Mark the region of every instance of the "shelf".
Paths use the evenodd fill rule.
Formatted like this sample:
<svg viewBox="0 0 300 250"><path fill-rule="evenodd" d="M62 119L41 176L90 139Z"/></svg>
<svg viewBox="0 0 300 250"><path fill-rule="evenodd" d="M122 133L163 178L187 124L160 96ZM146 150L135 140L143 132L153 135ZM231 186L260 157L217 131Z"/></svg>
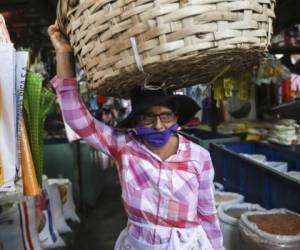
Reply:
<svg viewBox="0 0 300 250"><path fill-rule="evenodd" d="M296 99L296 100L281 104L272 108L271 111L271 113L276 114L283 114L287 115L289 113L298 113L300 112L296 112L300 110L300 100L298 99Z"/></svg>

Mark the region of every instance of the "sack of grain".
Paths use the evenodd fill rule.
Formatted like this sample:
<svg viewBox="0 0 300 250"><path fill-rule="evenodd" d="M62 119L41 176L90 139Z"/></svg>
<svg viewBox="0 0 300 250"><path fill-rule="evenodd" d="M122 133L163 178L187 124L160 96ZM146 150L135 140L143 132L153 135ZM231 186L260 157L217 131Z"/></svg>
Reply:
<svg viewBox="0 0 300 250"><path fill-rule="evenodd" d="M300 215L286 209L274 209L267 211L247 212L242 215L239 225L239 229L241 248L239 249L248 250L292 250L296 250L300 249Z"/></svg>
<svg viewBox="0 0 300 250"><path fill-rule="evenodd" d="M249 211L261 211L265 209L261 207L261 206L257 204L245 203L240 203L236 204L224 204L219 206L218 209L218 216L223 237L223 244L226 250L239 250L240 246L238 226L239 221L242 214Z"/></svg>
<svg viewBox="0 0 300 250"><path fill-rule="evenodd" d="M143 84L149 88L160 87L176 89L188 85L212 82L219 76L225 73L229 74L241 72L257 64L263 56L269 44L272 33L272 21L274 17L275 0L236 0L232 1L190 0L157 1L89 0L79 2L78 0L59 0L57 11L57 18L61 29L69 39L76 55L90 82L90 87L103 95L125 97L134 86Z"/></svg>
<svg viewBox="0 0 300 250"><path fill-rule="evenodd" d="M69 220L69 219L75 222L80 222L80 219L76 213L75 203L74 203L72 187L72 183L67 179L60 178L58 179L50 179L49 181L53 182L58 184L58 186L63 213L65 220Z"/></svg>
<svg viewBox="0 0 300 250"><path fill-rule="evenodd" d="M49 195L47 191L47 190L44 189L41 196L37 196L36 199L36 211L38 220L39 238L43 249L52 249L56 248L65 247L66 245L62 238L60 236L54 224L52 211L51 211Z"/></svg>
<svg viewBox="0 0 300 250"><path fill-rule="evenodd" d="M220 192L216 191L214 195L216 204L217 207L222 204L233 204L242 203L244 200L244 196L240 194L231 192Z"/></svg>
<svg viewBox="0 0 300 250"><path fill-rule="evenodd" d="M4 250L8 249L14 250L18 250L31 249L38 250L42 249L39 239L36 224L35 209L34 202L34 198L26 198L20 194L13 194L10 198L9 195L5 196L9 199L5 203L5 199L0 198L0 244Z"/></svg>
<svg viewBox="0 0 300 250"><path fill-rule="evenodd" d="M63 233L71 232L72 231L70 227L68 226L66 222L63 214L63 210L60 196L59 191L58 185L54 179L54 181L50 179L48 179L44 174L43 179L43 186L46 190L48 193L49 197L50 207L53 219L53 222L54 226L60 234Z"/></svg>
<svg viewBox="0 0 300 250"><path fill-rule="evenodd" d="M214 187L215 191L224 191L224 187L221 183L215 182L214 183Z"/></svg>

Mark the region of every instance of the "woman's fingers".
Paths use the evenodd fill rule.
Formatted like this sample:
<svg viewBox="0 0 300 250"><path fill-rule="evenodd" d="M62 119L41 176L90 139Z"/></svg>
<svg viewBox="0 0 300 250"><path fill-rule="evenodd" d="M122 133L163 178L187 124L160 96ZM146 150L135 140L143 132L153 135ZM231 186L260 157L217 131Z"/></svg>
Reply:
<svg viewBox="0 0 300 250"><path fill-rule="evenodd" d="M50 25L48 28L48 32L49 36L53 35L56 31L56 29L55 25Z"/></svg>

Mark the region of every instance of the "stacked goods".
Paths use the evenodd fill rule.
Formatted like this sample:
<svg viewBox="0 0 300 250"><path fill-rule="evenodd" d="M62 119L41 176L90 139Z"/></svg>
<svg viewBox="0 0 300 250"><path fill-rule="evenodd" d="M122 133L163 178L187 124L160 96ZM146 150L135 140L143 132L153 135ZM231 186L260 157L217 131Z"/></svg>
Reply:
<svg viewBox="0 0 300 250"><path fill-rule="evenodd" d="M52 249L56 248L63 247L65 246L65 242L63 240L60 236L54 224L53 218L53 214L51 210L50 203L49 195L47 191L47 190L44 189L41 196L37 196L36 199L36 211L38 220L38 224L39 239L44 250L45 249Z"/></svg>
<svg viewBox="0 0 300 250"><path fill-rule="evenodd" d="M39 192L39 188L37 184L33 163L25 126L24 121L21 122L23 105L23 100L24 86L27 73L27 66L29 58L29 53L24 51L15 52L13 45L10 40L5 24L4 19L0 14L0 57L2 61L0 69L0 155L0 191L10 191L15 189L14 182L16 173L17 171L19 178L22 173L25 195L37 195Z"/></svg>
<svg viewBox="0 0 300 250"><path fill-rule="evenodd" d="M54 180L50 179L49 179L45 176L43 176L43 186L47 192L49 197L50 208L53 220L53 224L56 229L57 229L58 233L65 233L70 232L72 231L70 227L67 224L64 217L63 213L63 209L60 196L58 185L55 179Z"/></svg>
<svg viewBox="0 0 300 250"><path fill-rule="evenodd" d="M124 1L120 0L106 1L95 0L77 1L67 1L59 0L57 13L59 25L69 39L82 67L85 71L91 87L103 95L125 97L134 86L143 84L147 87L152 88L162 87L176 89L188 85L212 82L222 74L238 73L257 64L264 54L269 43L272 32L272 21L274 14L275 0L259 0L211 1L178 0L166 1Z"/></svg>
<svg viewBox="0 0 300 250"><path fill-rule="evenodd" d="M217 207L222 204L231 204L242 203L244 200L244 196L240 194L231 192L222 192L216 191L214 195L215 200L216 204Z"/></svg>
<svg viewBox="0 0 300 250"><path fill-rule="evenodd" d="M266 167L271 168L278 171L283 172L285 172L284 173L288 171L288 163L286 162L272 161L268 161L266 156L262 154L252 154L240 153L240 155L241 155L259 163L265 166Z"/></svg>
<svg viewBox="0 0 300 250"><path fill-rule="evenodd" d="M241 249L246 250L278 250L282 249L287 250L300 250L300 215L291 211L284 209L274 209L269 211L251 212L244 213L241 217L239 225L241 244Z"/></svg>
<svg viewBox="0 0 300 250"><path fill-rule="evenodd" d="M223 239L223 243L226 250L236 250L240 249L238 229L238 225L241 215L246 212L251 211L260 211L264 210L262 207L257 204L244 203L240 203L238 204L228 204L220 205L218 208L218 217L220 222L220 226L222 231Z"/></svg>
<svg viewBox="0 0 300 250"><path fill-rule="evenodd" d="M268 139L270 141L278 144L285 145L290 145L299 144L298 136L298 132L297 132L300 126L297 124L295 120L289 119L283 119L281 120L280 120L275 124L270 132Z"/></svg>
<svg viewBox="0 0 300 250"><path fill-rule="evenodd" d="M72 188L72 183L67 179L51 179L48 181L55 183L57 183L59 191L62 207L64 218L66 220L71 220L75 222L80 222L80 219L76 213L75 204L74 204Z"/></svg>

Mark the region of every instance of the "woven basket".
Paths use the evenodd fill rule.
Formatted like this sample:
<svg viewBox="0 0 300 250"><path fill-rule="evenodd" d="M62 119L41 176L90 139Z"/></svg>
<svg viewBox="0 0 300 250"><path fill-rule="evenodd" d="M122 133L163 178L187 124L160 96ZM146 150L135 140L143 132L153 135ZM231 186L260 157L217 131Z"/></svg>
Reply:
<svg viewBox="0 0 300 250"><path fill-rule="evenodd" d="M162 87L176 89L181 87L195 84L212 82L219 76L223 74L233 74L247 69L258 63L263 56L269 44L272 31L272 23L274 16L275 0L130 0L81 0L79 4L77 0L60 0L57 9L57 18L61 29L69 39L76 55L85 71L90 84L90 88L96 90L103 95L111 96L126 97L134 85L144 85L149 88Z"/></svg>

